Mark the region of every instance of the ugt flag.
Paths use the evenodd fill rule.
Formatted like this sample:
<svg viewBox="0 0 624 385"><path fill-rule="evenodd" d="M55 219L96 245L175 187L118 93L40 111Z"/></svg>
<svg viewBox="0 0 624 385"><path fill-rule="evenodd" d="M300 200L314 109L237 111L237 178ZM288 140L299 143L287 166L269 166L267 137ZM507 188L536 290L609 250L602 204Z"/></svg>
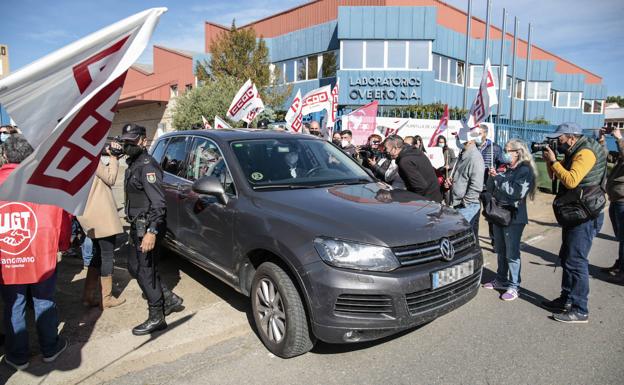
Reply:
<svg viewBox="0 0 624 385"><path fill-rule="evenodd" d="M260 106L261 103L263 108L264 107L258 93L256 86L248 79L236 94L225 116L236 122L245 119L249 113Z"/></svg>
<svg viewBox="0 0 624 385"><path fill-rule="evenodd" d="M300 89L299 89L289 109L288 110L285 118L286 122L286 129L293 132L300 133L302 129L302 100L301 93Z"/></svg>
<svg viewBox="0 0 624 385"><path fill-rule="evenodd" d="M25 136L35 150L9 177L0 187L0 200L23 201L56 205L76 215L82 214L99 160L114 114L113 110L121 92L127 70L139 57L147 45L159 18L168 9L164 8L152 8L129 17L77 41L34 62L0 81L0 102L19 125Z"/></svg>
<svg viewBox="0 0 624 385"><path fill-rule="evenodd" d="M378 101L374 101L352 112L345 116L346 122L347 123L342 125L352 132L352 143L355 145L362 145L366 144L368 137L376 131L376 121L378 106Z"/></svg>
<svg viewBox="0 0 624 385"><path fill-rule="evenodd" d="M480 86L474 101L467 117L462 122L465 128L469 130L477 126L481 123L485 121L490 114L491 108L498 103L494 81L494 76L491 67L489 58L486 62Z"/></svg>

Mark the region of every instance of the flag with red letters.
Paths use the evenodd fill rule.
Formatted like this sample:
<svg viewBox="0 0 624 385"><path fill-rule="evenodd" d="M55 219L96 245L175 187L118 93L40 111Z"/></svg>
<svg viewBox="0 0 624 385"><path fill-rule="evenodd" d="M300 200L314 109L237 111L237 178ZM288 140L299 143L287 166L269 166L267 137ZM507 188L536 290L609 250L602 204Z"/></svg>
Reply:
<svg viewBox="0 0 624 385"><path fill-rule="evenodd" d="M203 115L201 116L204 129L208 130L212 129L212 127L206 118Z"/></svg>
<svg viewBox="0 0 624 385"><path fill-rule="evenodd" d="M286 130L294 132L301 133L302 129L302 103L301 90L299 89L289 109L288 110L285 118L286 122Z"/></svg>
<svg viewBox="0 0 624 385"><path fill-rule="evenodd" d="M93 179L114 115L114 110L121 92L128 68L137 60L144 50L161 15L166 12L166 8L152 8L129 17L77 41L34 62L0 81L0 102L17 123L35 151L9 177L0 187L0 200L21 201L57 205L78 216L83 212Z"/></svg>
<svg viewBox="0 0 624 385"><path fill-rule="evenodd" d="M432 135L427 147L433 147L436 145L437 139L442 133L448 129L449 115L448 105L445 105L444 113L443 114L441 118L437 128Z"/></svg>

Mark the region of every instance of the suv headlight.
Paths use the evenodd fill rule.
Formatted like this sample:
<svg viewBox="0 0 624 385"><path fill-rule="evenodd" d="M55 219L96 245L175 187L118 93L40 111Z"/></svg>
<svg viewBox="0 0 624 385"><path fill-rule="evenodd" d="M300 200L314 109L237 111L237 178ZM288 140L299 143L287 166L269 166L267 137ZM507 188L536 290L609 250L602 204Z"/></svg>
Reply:
<svg viewBox="0 0 624 385"><path fill-rule="evenodd" d="M373 271L392 271L400 266L398 261L390 249L386 247L377 246L326 238L316 238L314 241L314 246L320 256L324 261L332 266L351 269Z"/></svg>

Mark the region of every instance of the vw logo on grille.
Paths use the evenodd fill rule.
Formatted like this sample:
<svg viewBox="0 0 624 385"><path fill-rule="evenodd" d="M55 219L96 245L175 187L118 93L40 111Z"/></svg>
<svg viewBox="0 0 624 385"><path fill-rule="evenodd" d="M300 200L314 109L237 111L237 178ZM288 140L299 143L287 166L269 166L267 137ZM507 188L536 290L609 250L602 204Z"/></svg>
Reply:
<svg viewBox="0 0 624 385"><path fill-rule="evenodd" d="M439 248L442 258L447 261L451 261L454 257L455 251L453 246L451 242L448 238L443 238L440 242L440 246Z"/></svg>

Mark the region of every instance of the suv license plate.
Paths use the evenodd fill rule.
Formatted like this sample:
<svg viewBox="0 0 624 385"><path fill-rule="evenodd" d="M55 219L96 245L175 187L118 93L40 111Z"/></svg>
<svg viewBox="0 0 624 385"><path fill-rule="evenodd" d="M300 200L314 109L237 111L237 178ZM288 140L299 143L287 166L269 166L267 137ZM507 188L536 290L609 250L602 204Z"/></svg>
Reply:
<svg viewBox="0 0 624 385"><path fill-rule="evenodd" d="M432 273L432 289L436 289L467 277L473 274L474 270L474 260L470 260L459 264L455 265L445 269L437 271Z"/></svg>

